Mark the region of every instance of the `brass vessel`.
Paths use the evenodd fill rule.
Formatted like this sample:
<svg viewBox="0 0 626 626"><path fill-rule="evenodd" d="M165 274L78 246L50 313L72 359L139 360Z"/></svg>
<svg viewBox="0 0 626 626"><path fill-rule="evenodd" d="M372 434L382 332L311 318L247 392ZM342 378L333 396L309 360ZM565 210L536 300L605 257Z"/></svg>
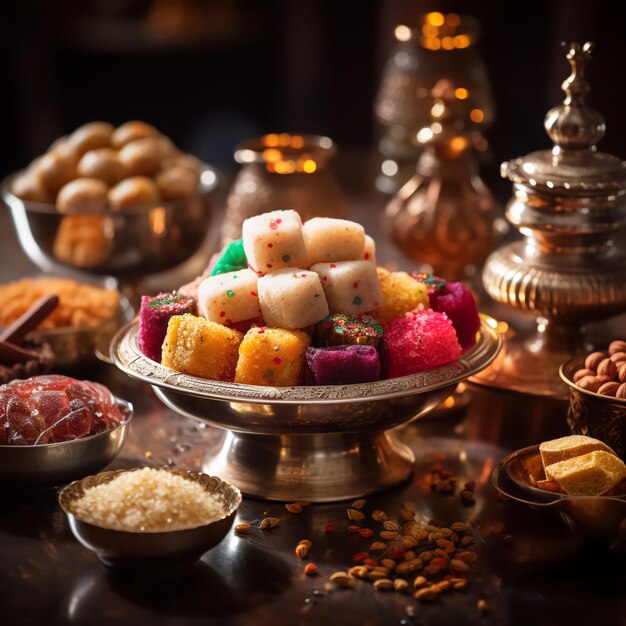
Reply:
<svg viewBox="0 0 626 626"><path fill-rule="evenodd" d="M378 148L383 158L376 186L381 192L393 194L412 176L415 161L423 149L416 135L430 123L432 100L431 91L440 79L451 80L456 86L467 90L472 96L475 108L474 118L485 128L494 118L494 108L487 73L476 45L480 29L477 20L468 16L434 11L418 17L414 25L399 24L394 31L396 43L385 67L375 105L375 116L382 130Z"/></svg>
<svg viewBox="0 0 626 626"><path fill-rule="evenodd" d="M328 137L312 135L296 135L285 133L273 133L245 141L235 149L235 160L243 166L235 179L227 199L226 215L221 228L222 243L227 243L240 237L243 220L250 217L278 209L296 209L304 221L313 217L343 217L345 205L344 197L331 169L327 167L329 160L335 155L336 147L333 141Z"/></svg>
<svg viewBox="0 0 626 626"><path fill-rule="evenodd" d="M543 124L555 147L503 163L500 173L513 182L514 194L506 209L507 219L524 235L524 239L497 250L487 260L483 274L483 283L488 293L494 300L511 306L536 318L537 330L532 336L507 339L504 349L492 367L473 379L477 382L527 393L567 398L567 389L559 379L559 364L587 348L585 325L626 311L626 254L616 243L626 227L626 167L619 158L596 151L596 145L604 135L605 125L602 116L584 101L590 89L583 73L591 57L592 43L568 45L567 58L571 66L571 74L561 85L567 97L562 104L550 110Z"/></svg>
<svg viewBox="0 0 626 626"><path fill-rule="evenodd" d="M473 276L497 243L499 226L505 226L490 192L479 176L474 147L482 138L471 118L475 111L467 89L457 87L449 80L440 80L432 91L431 123L416 135L425 148L417 162L415 174L390 201L386 209L394 241L406 256L417 262L428 265L434 272L451 280Z"/></svg>

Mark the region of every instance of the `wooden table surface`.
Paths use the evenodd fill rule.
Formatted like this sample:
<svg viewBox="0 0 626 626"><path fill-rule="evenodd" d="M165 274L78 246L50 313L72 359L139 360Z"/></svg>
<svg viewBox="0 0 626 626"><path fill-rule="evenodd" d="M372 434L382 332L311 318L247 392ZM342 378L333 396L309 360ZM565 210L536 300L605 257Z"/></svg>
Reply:
<svg viewBox="0 0 626 626"><path fill-rule="evenodd" d="M476 536L479 556L467 593L451 592L432 604L420 604L407 594L376 592L370 583L359 582L351 590L324 590L330 573L351 567L353 554L366 550L372 541L347 532L346 504L312 505L299 515L288 513L281 504L245 499L235 521L257 522L268 514L281 518L280 526L268 532L256 528L244 538L232 532L189 571L172 576L134 575L107 569L73 538L65 517L57 505L55 489L28 491L3 487L0 509L0 624L148 624L155 625L219 624L259 626L281 624L436 625L477 624L626 624L626 575L622 555L585 543L568 529L557 514L499 501L489 479L492 468L508 451L567 433L564 403L471 387L472 401L464 413L426 418L401 430L398 436L414 450L418 461L413 478L395 489L369 498L364 510L382 509L392 517L405 507L414 508L422 518L446 522L469 520ZM143 465L200 468L207 445L218 433L212 428L177 415L162 405L150 388L131 380L111 366L101 365L83 375L106 383L114 393L133 402L136 409L128 440L111 468ZM351 211L380 242L381 260L410 267L386 241L378 224L385 198L363 187L352 189ZM0 208L0 282L37 272L18 247L7 212ZM476 480L476 505L465 507L457 496L443 496L423 489L423 479L435 463L458 474L458 481ZM304 537L314 542L310 555L322 574L315 579L303 575L303 562L294 555L294 546ZM184 269L191 273L206 260L208 248ZM328 536L323 530L327 522L336 522L337 532ZM479 614L477 600L486 599L490 611ZM503 535L511 535L512 543L504 543Z"/></svg>

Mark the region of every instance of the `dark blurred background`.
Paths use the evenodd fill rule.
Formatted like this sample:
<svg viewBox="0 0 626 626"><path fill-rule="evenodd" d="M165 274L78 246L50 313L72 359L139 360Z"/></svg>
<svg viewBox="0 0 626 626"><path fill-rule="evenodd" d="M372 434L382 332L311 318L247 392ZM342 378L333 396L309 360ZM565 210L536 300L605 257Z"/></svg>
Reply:
<svg viewBox="0 0 626 626"><path fill-rule="evenodd" d="M0 170L3 175L28 163L57 137L85 122L102 119L116 124L131 119L143 119L155 125L183 148L222 168L236 168L231 155L235 144L246 137L275 130L329 134L343 151L375 148L378 133L372 108L384 65L394 46L393 32L396 24L414 22L417 15L432 10L472 15L481 21L482 35L478 45L489 73L496 106L496 121L487 132L490 146L484 178L497 187L499 161L549 146L541 122L548 109L562 100L559 85L569 72L560 44L562 40L594 40L597 45L589 72L592 89L591 101L605 116L608 130L600 148L626 157L626 126L622 85L626 67L625 37L626 11L624 2L568 0L441 2L412 0L73 0L4 0L0 5L2 108Z"/></svg>

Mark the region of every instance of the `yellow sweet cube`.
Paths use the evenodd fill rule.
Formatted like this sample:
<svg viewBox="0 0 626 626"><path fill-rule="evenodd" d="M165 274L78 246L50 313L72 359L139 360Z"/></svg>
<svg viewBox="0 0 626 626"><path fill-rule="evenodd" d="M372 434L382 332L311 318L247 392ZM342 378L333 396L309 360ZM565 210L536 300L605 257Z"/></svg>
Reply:
<svg viewBox="0 0 626 626"><path fill-rule="evenodd" d="M417 308L429 309L429 300L427 292L427 285L419 282L405 272L390 272L383 268L379 267L377 269L382 291L382 305L370 313L380 324L385 324Z"/></svg>
<svg viewBox="0 0 626 626"><path fill-rule="evenodd" d="M162 348L162 364L184 373L205 378L224 381L233 381L238 357L238 350L244 335L238 331L190 314L172 316L169 321L166 335Z"/></svg>
<svg viewBox="0 0 626 626"><path fill-rule="evenodd" d="M303 331L264 327L253 327L245 335L239 349L239 358L236 369L235 382L246 384L269 386L292 386L300 384L303 379L305 355L310 342L310 336Z"/></svg>

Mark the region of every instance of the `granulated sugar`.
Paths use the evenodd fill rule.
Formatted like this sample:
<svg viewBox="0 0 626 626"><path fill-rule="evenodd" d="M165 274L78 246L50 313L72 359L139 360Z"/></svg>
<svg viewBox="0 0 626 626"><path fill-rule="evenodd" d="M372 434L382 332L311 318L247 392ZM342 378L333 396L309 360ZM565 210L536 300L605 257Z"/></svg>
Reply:
<svg viewBox="0 0 626 626"><path fill-rule="evenodd" d="M224 506L215 495L207 493L200 484L164 470L144 468L143 469L122 474L109 482L86 489L84 496L75 502L72 507L72 512L77 518L101 527L132 532L160 532L193 528L221 519L225 515Z"/></svg>

